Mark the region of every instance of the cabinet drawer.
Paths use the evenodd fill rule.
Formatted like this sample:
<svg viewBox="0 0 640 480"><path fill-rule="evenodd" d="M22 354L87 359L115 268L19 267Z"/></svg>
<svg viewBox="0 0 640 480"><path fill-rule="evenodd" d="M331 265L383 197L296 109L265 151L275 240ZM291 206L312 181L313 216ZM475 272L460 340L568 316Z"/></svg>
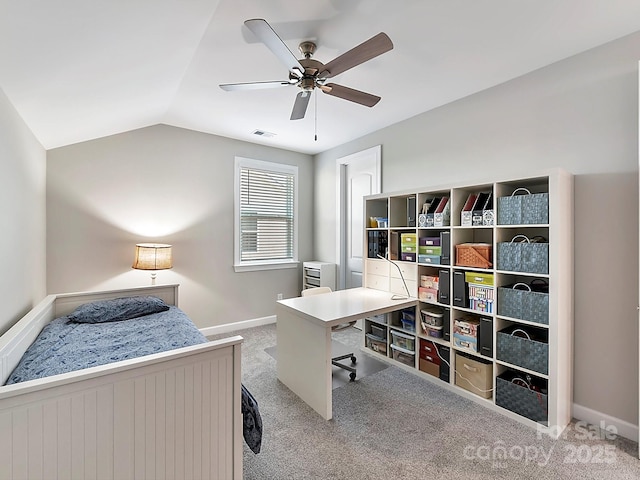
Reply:
<svg viewBox="0 0 640 480"><path fill-rule="evenodd" d="M320 278L321 274L319 269L309 268L305 268L305 275L309 277L311 277Z"/></svg>
<svg viewBox="0 0 640 480"><path fill-rule="evenodd" d="M384 260L381 259L377 260L366 260L366 268L367 274L386 276L389 274L389 263Z"/></svg>
<svg viewBox="0 0 640 480"><path fill-rule="evenodd" d="M376 289L378 290L389 291L389 278L385 276L378 275L374 275L366 274L366 286L370 288Z"/></svg>
<svg viewBox="0 0 640 480"><path fill-rule="evenodd" d="M389 289L392 293L402 295L407 295L401 278L391 278L389 281ZM407 279L406 282L407 288L411 297L417 298L417 281Z"/></svg>
<svg viewBox="0 0 640 480"><path fill-rule="evenodd" d="M390 277L395 278L401 278L399 270L401 271L404 278L408 281L411 279L417 279L418 266L415 264L403 264L397 263L399 269L388 264Z"/></svg>
<svg viewBox="0 0 640 480"><path fill-rule="evenodd" d="M308 277L306 278L305 279L305 284L309 286L315 287L319 287L320 285L320 278Z"/></svg>

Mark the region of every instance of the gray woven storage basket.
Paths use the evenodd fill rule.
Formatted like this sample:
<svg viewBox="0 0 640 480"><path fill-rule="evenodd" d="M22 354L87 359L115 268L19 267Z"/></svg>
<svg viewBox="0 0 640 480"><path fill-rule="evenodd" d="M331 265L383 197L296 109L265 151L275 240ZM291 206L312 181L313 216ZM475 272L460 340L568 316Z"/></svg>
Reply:
<svg viewBox="0 0 640 480"><path fill-rule="evenodd" d="M549 197L548 193L540 193L538 194L525 195L522 201L522 224L549 224Z"/></svg>
<svg viewBox="0 0 640 480"><path fill-rule="evenodd" d="M496 395L495 400L496 404L511 411L537 422L546 424L548 420L548 396L530 389L525 386L520 385L497 376L496 381Z"/></svg>
<svg viewBox="0 0 640 480"><path fill-rule="evenodd" d="M548 224L548 210L549 198L548 193L540 193L532 194L527 188L518 188L509 196L498 198L498 225L540 224ZM526 195L516 195L518 191L526 192Z"/></svg>
<svg viewBox="0 0 640 480"><path fill-rule="evenodd" d="M549 270L549 243L531 243L528 237L524 235L517 235L509 242L501 242L497 243L496 265L498 270L543 274L547 274ZM518 242L514 241L519 237L523 237L527 242Z"/></svg>
<svg viewBox="0 0 640 480"><path fill-rule="evenodd" d="M513 335L511 331L498 331L496 339L496 359L540 373L544 374L548 374L548 343ZM521 328L517 330L522 332Z"/></svg>
<svg viewBox="0 0 640 480"><path fill-rule="evenodd" d="M512 286L498 287L497 292L497 311L498 315L505 316L538 323L548 325L549 321L549 293L531 291L530 287L523 283L519 283ZM515 288L522 285L528 289L526 290Z"/></svg>

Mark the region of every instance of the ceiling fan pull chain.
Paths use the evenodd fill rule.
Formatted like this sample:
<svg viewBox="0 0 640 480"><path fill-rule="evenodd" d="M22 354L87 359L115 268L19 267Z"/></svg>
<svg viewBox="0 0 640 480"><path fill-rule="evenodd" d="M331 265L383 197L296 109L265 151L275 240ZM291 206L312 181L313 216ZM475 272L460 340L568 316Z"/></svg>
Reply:
<svg viewBox="0 0 640 480"><path fill-rule="evenodd" d="M314 112L315 117L314 134L314 141L317 141L317 101L318 95L316 91L314 97L314 101L315 103Z"/></svg>

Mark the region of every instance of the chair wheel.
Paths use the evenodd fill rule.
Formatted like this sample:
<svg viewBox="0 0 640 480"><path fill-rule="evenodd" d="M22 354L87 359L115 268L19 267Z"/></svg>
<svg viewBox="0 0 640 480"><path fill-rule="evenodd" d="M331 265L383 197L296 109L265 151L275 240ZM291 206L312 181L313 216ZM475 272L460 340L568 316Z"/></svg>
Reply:
<svg viewBox="0 0 640 480"><path fill-rule="evenodd" d="M355 381L356 377L356 373L352 372L349 374L350 380L351 381Z"/></svg>
<svg viewBox="0 0 640 480"><path fill-rule="evenodd" d="M356 363L357 360L355 356L352 355L350 358L352 363Z"/></svg>

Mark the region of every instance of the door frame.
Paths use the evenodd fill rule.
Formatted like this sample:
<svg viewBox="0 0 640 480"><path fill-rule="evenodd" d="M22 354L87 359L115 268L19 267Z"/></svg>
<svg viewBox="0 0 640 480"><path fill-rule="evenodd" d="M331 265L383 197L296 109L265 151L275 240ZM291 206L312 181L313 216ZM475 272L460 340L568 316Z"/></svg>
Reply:
<svg viewBox="0 0 640 480"><path fill-rule="evenodd" d="M347 166L363 160L374 161L375 165L377 182L372 193L382 193L381 158L381 144L376 146L336 159L336 177L338 182L336 206L337 206L336 221L337 283L337 289L344 289L346 284L346 268L345 270L347 252L346 245L346 233L347 229L346 220L346 178ZM362 213L364 217L364 210Z"/></svg>

